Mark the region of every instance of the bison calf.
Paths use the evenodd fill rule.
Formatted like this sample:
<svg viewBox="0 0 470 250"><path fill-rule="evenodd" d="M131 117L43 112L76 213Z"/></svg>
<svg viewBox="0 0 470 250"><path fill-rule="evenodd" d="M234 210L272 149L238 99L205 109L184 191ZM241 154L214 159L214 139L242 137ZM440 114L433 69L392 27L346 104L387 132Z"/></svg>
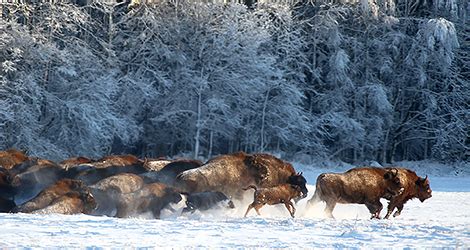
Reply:
<svg viewBox="0 0 470 250"><path fill-rule="evenodd" d="M321 201L326 202L325 212L329 218L333 218L332 212L337 203L349 204L347 203L365 204L372 215L371 218L380 218L380 212L383 206L379 199L384 198L389 199L403 192L403 187L400 182L397 169L388 169L373 167L363 167L351 169L344 173L326 173L322 174L317 178L315 194L308 202L309 207Z"/></svg>
<svg viewBox="0 0 470 250"><path fill-rule="evenodd" d="M262 188L258 189L253 184L242 190L247 190L252 187L255 190L254 195L254 201L248 207L244 216L245 218L249 212L253 207L259 216L260 214L259 209L263 206L267 204L272 205L279 204L283 203L286 207L292 217L294 218L295 211L296 211L291 200L298 198L303 196L302 192L301 187L296 185L286 184L282 184L277 186L269 188Z"/></svg>

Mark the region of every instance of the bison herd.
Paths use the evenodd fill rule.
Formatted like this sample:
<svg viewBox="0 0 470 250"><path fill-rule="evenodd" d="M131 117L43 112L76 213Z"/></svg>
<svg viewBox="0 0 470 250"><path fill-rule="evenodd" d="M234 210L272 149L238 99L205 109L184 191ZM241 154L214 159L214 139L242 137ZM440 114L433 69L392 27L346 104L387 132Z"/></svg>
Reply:
<svg viewBox="0 0 470 250"><path fill-rule="evenodd" d="M208 210L215 207L226 209L235 209L235 201L243 200L246 195L253 194L245 213L245 218L253 207L258 214L264 205L284 204L291 216L295 216L295 203L308 196L307 180L289 163L269 154L250 154L241 152L219 156L211 159L205 163L190 159L169 160L165 159L140 159L131 155L114 155L95 160L82 157L71 158L58 163L48 160L29 156L24 152L14 149L4 151L0 151L0 213L26 213L47 214L52 213L101 215L124 218L147 214L154 218L160 218L163 208L173 209L171 205L185 200L185 206L182 210L182 214ZM409 199L417 198L422 202L432 196L428 178L419 177L416 173L408 169L395 167L361 167L351 169L344 173L324 173L318 176L314 195L307 203L307 210L321 202L326 203L325 214L329 217L333 217L333 210L337 203L349 203L364 204L371 213L371 218L380 218L380 213L383 207L380 199L389 200L386 219L397 209L393 216L398 216Z"/></svg>

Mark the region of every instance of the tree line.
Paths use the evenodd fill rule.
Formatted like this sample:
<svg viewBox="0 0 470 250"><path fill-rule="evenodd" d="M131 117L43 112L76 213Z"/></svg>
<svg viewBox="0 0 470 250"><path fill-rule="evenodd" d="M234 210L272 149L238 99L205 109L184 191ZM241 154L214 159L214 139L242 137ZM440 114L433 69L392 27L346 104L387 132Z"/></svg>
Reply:
<svg viewBox="0 0 470 250"><path fill-rule="evenodd" d="M109 154L129 153L150 157L186 154L196 158L209 158L214 155L237 151L256 152L262 151L281 152L288 158L308 156L355 162L374 160L383 163L405 160L433 159L443 161L468 160L470 147L470 31L467 10L470 4L459 0L438 0L416 1L389 0L349 1L301 1L294 4L259 4L253 9L237 3L210 3L164 1L156 5L94 4L83 6L67 3L36 3L4 6L0 27L0 148L25 148L30 154L53 159L61 159L78 155L93 157Z"/></svg>

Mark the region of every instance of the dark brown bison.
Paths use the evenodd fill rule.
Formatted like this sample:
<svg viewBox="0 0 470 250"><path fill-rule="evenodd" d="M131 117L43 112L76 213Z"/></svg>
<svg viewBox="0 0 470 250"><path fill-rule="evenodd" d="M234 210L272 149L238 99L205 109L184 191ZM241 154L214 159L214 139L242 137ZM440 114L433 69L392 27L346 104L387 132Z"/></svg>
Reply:
<svg viewBox="0 0 470 250"><path fill-rule="evenodd" d="M391 198L388 206L388 210L385 218L389 218L396 207L397 209L393 216L395 217L400 215L405 203L409 200L414 198L418 198L422 202L431 197L432 197L432 191L430 187L430 183L428 177L422 178L417 175L414 171L408 169L402 168L392 168L394 169L398 169L399 177L404 190L400 195L395 196Z"/></svg>
<svg viewBox="0 0 470 250"><path fill-rule="evenodd" d="M96 215L101 215L114 216L116 212L118 200L119 200L121 195L124 194L132 193L140 189L144 186L144 180L139 176L134 174L128 173L123 173L108 177L100 181L95 184L90 186L90 189L97 203L97 207L92 213Z"/></svg>
<svg viewBox="0 0 470 250"><path fill-rule="evenodd" d="M33 213L38 214L50 214L54 213L61 214L77 214L81 213L88 214L96 207L96 204L94 198L91 193L87 192L81 192L73 191L65 194L53 200L47 207L33 211Z"/></svg>
<svg viewBox="0 0 470 250"><path fill-rule="evenodd" d="M16 205L14 201L14 189L12 186L12 177L7 169L0 167L0 213L9 212L13 209Z"/></svg>
<svg viewBox="0 0 470 250"><path fill-rule="evenodd" d="M316 183L316 189L313 197L308 202L309 207L321 201L326 202L325 214L329 217L333 217L332 213L336 203L349 204L347 203L365 204L372 215L371 218L380 218L380 212L383 206L379 199L384 198L389 199L403 192L403 187L400 182L397 169L389 169L373 167L352 168L344 173L324 173L318 176Z"/></svg>
<svg viewBox="0 0 470 250"><path fill-rule="evenodd" d="M50 205L53 201L62 196L68 193L73 191L86 194L86 193L90 193L90 190L82 181L70 179L63 179L58 181L54 184L48 187L43 190L35 197L31 200L13 209L13 212L31 213L36 210L42 209Z"/></svg>
<svg viewBox="0 0 470 250"><path fill-rule="evenodd" d="M25 152L15 149L9 149L4 151L0 151L0 166L6 169L11 169L15 166L29 160L29 158L26 154Z"/></svg>
<svg viewBox="0 0 470 250"><path fill-rule="evenodd" d="M33 198L40 192L45 188L57 182L58 180L69 177L66 170L65 170L55 163L51 161L40 159L35 159L28 162L23 163L21 167L21 172L19 168L15 167L12 171L14 175L14 180L13 186L15 189L15 200L16 204L21 204Z"/></svg>
<svg viewBox="0 0 470 250"><path fill-rule="evenodd" d="M0 197L1 197L13 200L14 196L14 190L13 185L16 180L14 176L10 172L10 171L1 167L0 168Z"/></svg>
<svg viewBox="0 0 470 250"><path fill-rule="evenodd" d="M194 193L190 194L186 193L181 193L186 196L186 206L182 212L184 213L189 212L193 212L196 210L204 211L218 206L222 207L231 208L231 209L235 208L234 204L231 199L221 192L213 191L208 191L204 192Z"/></svg>
<svg viewBox="0 0 470 250"><path fill-rule="evenodd" d="M144 166L144 162L134 156L130 155L115 155L104 157L95 162L86 165L86 169L81 171L77 174L75 178L84 181L86 184L91 185L96 183L101 180L114 175L121 173L126 173L141 174L146 172L147 170Z"/></svg>
<svg viewBox="0 0 470 250"><path fill-rule="evenodd" d="M146 183L160 182L171 186L175 186L176 178L179 174L187 170L193 169L201 166L202 162L195 160L190 160L182 159L180 160L176 160L171 162L167 164L162 168L158 171L152 171L142 174L141 175Z"/></svg>
<svg viewBox="0 0 470 250"><path fill-rule="evenodd" d="M303 195L300 187L296 185L288 184L282 184L277 186L268 188L262 188L258 189L253 185L248 186L247 188L243 188L243 190L247 190L251 188L255 190L254 195L254 200L248 207L244 216L245 218L250 211L253 207L259 216L260 214L259 210L260 208L267 204L270 205L280 204L284 204L292 217L294 218L296 210L291 200L302 196Z"/></svg>
<svg viewBox="0 0 470 250"><path fill-rule="evenodd" d="M250 185L254 185L260 187L270 187L289 182L289 178L295 181L302 178L304 183L301 187L305 195L308 191L305 185L306 181L302 176L296 173L292 165L268 154L247 154L243 152L239 152L233 154L223 155L213 158L200 167L182 172L177 178L177 183L181 189L189 193L209 191L218 191L235 198L241 198L243 194L242 188Z"/></svg>
<svg viewBox="0 0 470 250"><path fill-rule="evenodd" d="M137 216L144 213L151 212L154 218L160 218L161 210L168 206L169 204L173 203L177 203L182 200L181 195L174 189L162 183L154 183L150 184L146 184L143 188L132 193L124 194L121 195L118 202L116 216L122 218L128 217Z"/></svg>

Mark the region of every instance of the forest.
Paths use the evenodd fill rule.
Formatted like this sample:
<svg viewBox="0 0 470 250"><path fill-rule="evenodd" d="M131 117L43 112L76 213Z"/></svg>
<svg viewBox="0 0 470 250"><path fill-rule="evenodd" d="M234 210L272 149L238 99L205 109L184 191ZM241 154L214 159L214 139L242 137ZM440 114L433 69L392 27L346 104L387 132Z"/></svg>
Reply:
<svg viewBox="0 0 470 250"><path fill-rule="evenodd" d="M99 157L110 154L133 154L143 157L174 157L184 155L201 159L236 151L280 153L285 159L329 159L355 163L369 161L384 163L408 160L432 160L444 162L470 161L470 3L466 0L317 0L284 4L264 2L248 6L237 3L212 3L177 1L163 1L151 4L130 4L126 2L113 4L93 3L85 5L63 2L40 2L1 5L0 36L0 149L15 148L26 150L28 154L55 160L76 156Z"/></svg>

